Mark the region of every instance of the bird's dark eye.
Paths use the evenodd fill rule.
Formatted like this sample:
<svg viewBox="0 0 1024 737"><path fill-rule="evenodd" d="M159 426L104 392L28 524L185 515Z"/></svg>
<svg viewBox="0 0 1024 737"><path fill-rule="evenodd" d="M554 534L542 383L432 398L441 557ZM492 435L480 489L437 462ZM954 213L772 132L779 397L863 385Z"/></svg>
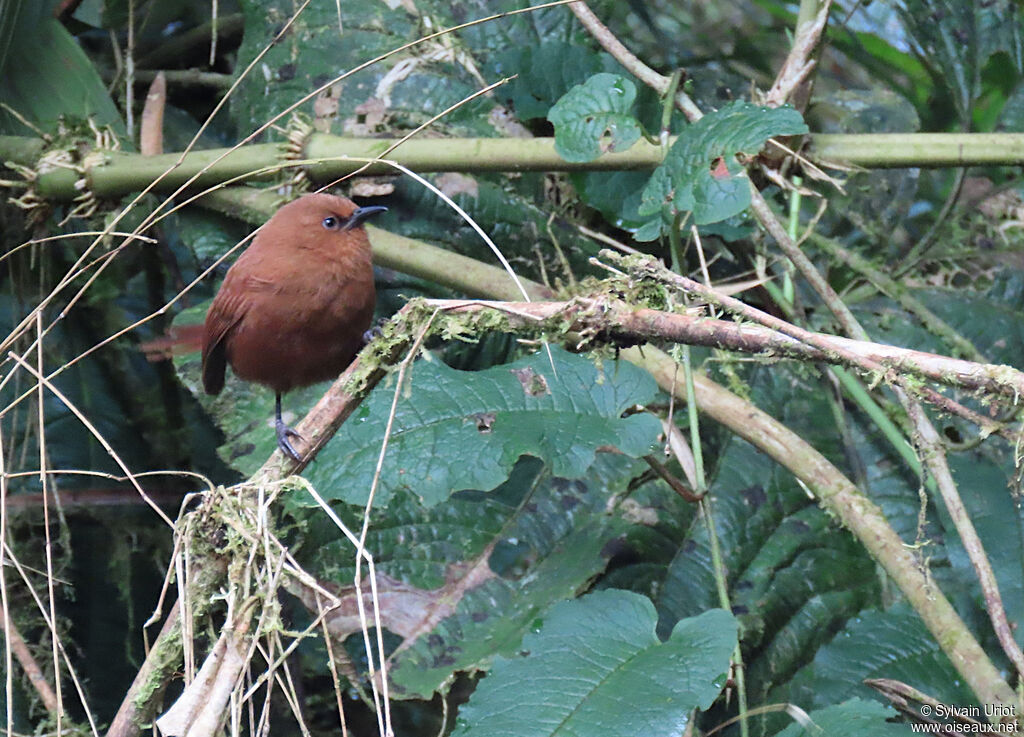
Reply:
<svg viewBox="0 0 1024 737"><path fill-rule="evenodd" d="M341 222L338 217L332 216L328 216L322 220L322 224L325 229L331 230L335 230L339 228Z"/></svg>

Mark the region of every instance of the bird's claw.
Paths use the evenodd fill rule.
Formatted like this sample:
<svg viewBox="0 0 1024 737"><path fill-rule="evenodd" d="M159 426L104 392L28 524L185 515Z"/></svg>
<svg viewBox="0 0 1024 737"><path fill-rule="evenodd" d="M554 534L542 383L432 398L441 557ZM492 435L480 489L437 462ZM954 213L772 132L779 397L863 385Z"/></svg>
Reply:
<svg viewBox="0 0 1024 737"><path fill-rule="evenodd" d="M290 441L289 437L304 441L304 439L298 432L281 422L276 426L277 444L279 449L287 456L297 462L301 462L303 456L299 454Z"/></svg>
<svg viewBox="0 0 1024 737"><path fill-rule="evenodd" d="M383 327L388 322L387 318L381 318L367 330L363 333L362 337L364 344L368 344L373 340L382 336L383 334Z"/></svg>

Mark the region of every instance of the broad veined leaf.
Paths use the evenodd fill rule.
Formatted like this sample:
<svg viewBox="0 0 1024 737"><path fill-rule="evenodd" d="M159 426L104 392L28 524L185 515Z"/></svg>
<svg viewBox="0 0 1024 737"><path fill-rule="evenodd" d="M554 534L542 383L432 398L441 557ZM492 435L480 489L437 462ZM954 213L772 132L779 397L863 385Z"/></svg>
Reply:
<svg viewBox="0 0 1024 737"><path fill-rule="evenodd" d="M651 415L641 413L622 418L624 410L651 401L658 389L649 374L625 362L607 362L600 370L592 360L551 347L552 364L543 351L516 362L477 372L458 371L438 362L419 362L413 367L410 383L401 390L375 504L384 505L395 489L406 489L430 507L461 489L492 489L504 481L520 455L531 455L549 462L555 475L578 479L591 467L598 449L607 445L633 457L648 453L660 430L660 423ZM305 474L325 498L363 505L372 482L394 394L394 386L382 383L321 452ZM228 439L221 456L243 474L252 473L276 447L272 426L272 392L237 380L230 372L225 389L216 399L205 396L200 389L198 353L175 357L179 376L222 426ZM327 386L319 384L288 395L285 404L290 410L311 405ZM193 323L204 313L205 304L182 313L176 325Z"/></svg>
<svg viewBox="0 0 1024 737"><path fill-rule="evenodd" d="M575 479L585 474L600 446L612 446L632 457L648 453L661 427L652 415L638 414L621 418L624 409L653 400L657 386L648 374L625 362L608 363L602 371L590 360L552 346L553 367L543 350L517 362L477 372L460 372L437 362L420 362L413 368L411 382L398 401L376 503L383 504L396 488L409 489L428 506L439 503L457 489L491 489L504 481L516 460L525 453L550 462L554 474ZM326 448L328 454L306 474L325 497L362 505L373 479L395 387L381 384Z"/></svg>
<svg viewBox="0 0 1024 737"><path fill-rule="evenodd" d="M560 156L571 162L593 161L604 153L628 149L641 135L640 125L631 111L636 97L636 88L630 80L617 74L601 73L593 76L584 83L574 87L549 110L548 119L555 127L555 147Z"/></svg>
<svg viewBox="0 0 1024 737"><path fill-rule="evenodd" d="M869 699L878 698L877 694L863 683L866 678L895 678L945 703L967 705L975 703L973 696L917 615L903 604L888 611L868 610L852 621L828 644L818 651L812 664L806 667L794 680L802 682L813 695L813 703L803 705L820 707L836 703L850 695Z"/></svg>
<svg viewBox="0 0 1024 737"><path fill-rule="evenodd" d="M756 155L770 137L806 133L808 129L799 112L789 107L769 108L742 101L736 101L704 117L684 130L670 149L665 161L656 169L645 189L640 210L641 215L661 214L671 216L681 212L692 212L697 225L720 221L743 211L750 203L749 181L743 163L737 158L739 154Z"/></svg>
<svg viewBox="0 0 1024 737"><path fill-rule="evenodd" d="M640 527L619 507L609 513L609 497L623 492L646 464L620 455L602 454L582 480L553 477L548 467L536 458L521 458L506 482L492 492L466 491L454 495L444 504L425 510L411 494L398 492L386 509L375 509L366 547L373 550L377 573L401 582L385 608L383 626L396 635L411 638L391 655L388 670L394 696L425 699L451 682L454 673L488 669L495 655L514 656L537 617L554 603L575 596L606 568L609 559L632 549L625 533ZM353 581L353 547L318 510L293 509L296 521L307 532L297 555L302 564L321 577L343 586ZM336 508L351 526L357 526L363 509L339 504ZM359 623L349 624L348 632L355 632ZM306 493L297 489L289 499ZM330 616L327 625L338 631Z"/></svg>
<svg viewBox="0 0 1024 737"><path fill-rule="evenodd" d="M607 556L602 554L608 540L621 532L624 526L620 520L603 521L596 517L588 524L583 525L566 536L523 576L511 581L494 575L480 585L461 594L453 613L395 656L389 669L398 696L409 698L428 698L435 691L443 688L454 672L485 668L497 654L513 656L524 634L530 629L538 614L553 602L573 597L607 566ZM442 599L449 601L453 597L446 595Z"/></svg>
<svg viewBox="0 0 1024 737"><path fill-rule="evenodd" d="M661 643L655 633L656 614L650 599L627 591L606 590L553 606L539 622L537 631L523 638L521 658L500 658L460 712L454 734L463 737L500 734L509 737L539 737L547 735L606 736L610 734L657 736L678 735L685 730L693 708L707 709L724 687L737 637L737 622L724 610L712 610L677 623L667 641Z"/></svg>
<svg viewBox="0 0 1024 737"><path fill-rule="evenodd" d="M546 117L552 106L575 85L581 84L594 74L615 71L616 63L607 54L595 54L589 47L567 43L559 39L543 43L511 48L499 54L495 64L496 74L505 75L513 73L518 76L498 92L509 99L518 118L523 121Z"/></svg>

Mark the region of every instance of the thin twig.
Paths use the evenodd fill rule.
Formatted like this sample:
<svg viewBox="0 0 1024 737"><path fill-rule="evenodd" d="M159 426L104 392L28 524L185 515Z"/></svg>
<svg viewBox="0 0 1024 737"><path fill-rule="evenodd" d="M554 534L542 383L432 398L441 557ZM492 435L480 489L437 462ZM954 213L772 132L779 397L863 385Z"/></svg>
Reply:
<svg viewBox="0 0 1024 737"><path fill-rule="evenodd" d="M13 653L29 681L52 719L56 719L59 711L58 698L50 686L42 669L36 661L13 621L0 612L7 648ZM8 706L9 719L13 712L13 707ZM13 678L8 671L7 678ZM8 668L12 667L8 658Z"/></svg>
<svg viewBox="0 0 1024 737"><path fill-rule="evenodd" d="M435 311L425 323L400 365L380 451L363 513L362 525L356 549L356 565L354 579L357 603L363 623L364 644L367 652L370 677L375 699L377 698L377 689L372 652L369 640L368 624L363 610L362 579L362 558L369 527L373 502L379 486L385 458L391 436L399 398L402 392L407 371L418 354L423 341L428 334L437 312ZM378 649L384 705L384 722L381 726L387 736L394 733L391 722L385 656L379 614L379 607L375 601L374 611L375 621L378 637Z"/></svg>
<svg viewBox="0 0 1024 737"><path fill-rule="evenodd" d="M13 735L14 708L13 695L13 676L12 641L10 633L10 613L6 577L7 519L8 481L6 470L6 458L4 452L2 426L0 426L0 607L4 622L5 633L4 644L6 726L8 735Z"/></svg>
<svg viewBox="0 0 1024 737"><path fill-rule="evenodd" d="M47 590L50 620L56 623L56 593L54 585L53 550L50 515L49 492L55 485L45 472L47 466L46 449L45 400L43 384L40 380L37 384L37 442L39 457L39 474L43 497L44 539ZM61 733L64 710L60 663L58 652L59 635L55 626L51 631L51 651L54 667L55 722L57 734ZM37 375L43 376L43 344L40 338L36 343ZM42 326L41 313L37 313L36 326L37 332L41 337Z"/></svg>
<svg viewBox="0 0 1024 737"><path fill-rule="evenodd" d="M73 402L51 382L23 359L14 352L9 352L8 357L14 360L23 368L31 374L67 407L70 412L78 419L101 445L114 462L119 466L138 493L157 514L169 527L173 528L174 524L158 505L144 491L134 475L106 439L93 424L77 407Z"/></svg>
<svg viewBox="0 0 1024 737"><path fill-rule="evenodd" d="M622 44L597 17L584 1L570 3L569 8L581 23L600 45L632 74L661 95L667 92L671 84L671 78L660 74L645 64ZM675 101L677 106L692 123L704 115L693 101L684 91L680 90L676 95Z"/></svg>
<svg viewBox="0 0 1024 737"><path fill-rule="evenodd" d="M699 284L703 299L721 301L722 305L748 322L736 322L705 317L699 313L681 314L636 307L614 300L580 297L568 302L496 302L481 300L424 300L425 306L465 314L487 310L496 311L508 316L511 324L539 330L557 324L565 331L604 334L633 341L663 341L704 346L763 356L770 359L787 358L844 365L848 362L858 368L878 363L884 371L898 371L963 389L997 394L1011 401L1024 394L1024 373L1008 366L984 364L883 344L806 331Z"/></svg>
<svg viewBox="0 0 1024 737"><path fill-rule="evenodd" d="M18 573L30 594L46 626L51 629L56 630L58 624L50 618L47 606L31 584L24 567L10 549L9 545L5 542L3 546L8 558ZM85 696L84 690L63 644L58 637L57 643L60 657L74 686L81 705L85 713L94 737L98 737L96 722Z"/></svg>

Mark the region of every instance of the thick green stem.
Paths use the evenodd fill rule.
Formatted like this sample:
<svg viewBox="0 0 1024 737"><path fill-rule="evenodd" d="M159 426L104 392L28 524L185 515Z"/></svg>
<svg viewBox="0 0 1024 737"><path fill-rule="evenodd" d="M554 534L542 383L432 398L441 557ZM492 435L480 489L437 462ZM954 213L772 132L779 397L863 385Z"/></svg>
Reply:
<svg viewBox="0 0 1024 737"><path fill-rule="evenodd" d="M662 163L663 149L642 139L627 151L606 154L591 162L566 163L555 151L552 138L520 138L511 143L504 138L454 139L410 139L389 154L389 158L419 172L550 171L651 170ZM895 134L810 134L810 155L817 161L841 162L868 168L1024 164L1024 134L935 134L903 133ZM316 133L309 138L300 161L288 162L279 144L253 144L241 147L213 165L225 148L192 152L157 186L158 191L172 191L203 170L195 187L208 186L255 172L262 176L285 164L306 168L313 180L328 182L352 172L396 142L390 139L351 139ZM108 152L85 170L84 179L90 191L100 198L116 198L130 192L140 191L182 158L176 153L153 156L121 152ZM48 200L68 201L83 193L75 185L84 175L70 168L40 165L39 158L44 146L38 139L0 135L0 159L39 169L38 193ZM380 163L368 169L368 173L389 173L395 170Z"/></svg>
<svg viewBox="0 0 1024 737"><path fill-rule="evenodd" d="M941 167L977 165L1019 165L1024 163L1024 136L1018 134L996 133L880 133L876 134L815 134L810 137L810 155L817 162L842 162L868 168Z"/></svg>

